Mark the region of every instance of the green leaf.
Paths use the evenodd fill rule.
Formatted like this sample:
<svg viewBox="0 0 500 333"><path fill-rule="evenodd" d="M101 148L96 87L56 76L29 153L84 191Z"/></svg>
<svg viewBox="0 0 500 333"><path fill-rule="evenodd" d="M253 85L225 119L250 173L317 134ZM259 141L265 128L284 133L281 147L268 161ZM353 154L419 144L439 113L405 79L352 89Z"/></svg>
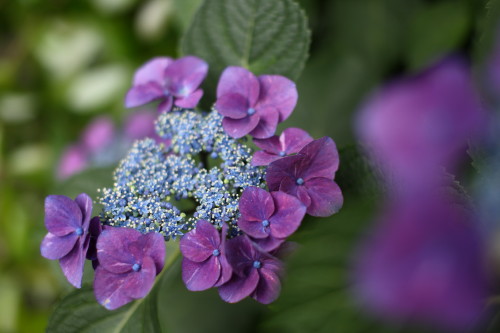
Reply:
<svg viewBox="0 0 500 333"><path fill-rule="evenodd" d="M209 63L210 69L207 81L210 88L214 88L222 70L228 66L241 66L247 68L257 75L264 74L277 74L286 76L293 80L298 78L303 68L308 55L310 40L310 32L307 26L307 20L299 5L292 0L205 0L197 12L191 25L182 40L182 53L199 56Z"/></svg>

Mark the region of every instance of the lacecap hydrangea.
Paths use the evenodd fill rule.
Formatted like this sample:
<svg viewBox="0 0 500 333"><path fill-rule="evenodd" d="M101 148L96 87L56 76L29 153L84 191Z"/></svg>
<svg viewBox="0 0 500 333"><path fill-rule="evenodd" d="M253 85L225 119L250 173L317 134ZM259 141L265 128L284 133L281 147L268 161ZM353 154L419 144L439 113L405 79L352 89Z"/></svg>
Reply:
<svg viewBox="0 0 500 333"><path fill-rule="evenodd" d="M343 204L342 192L333 179L340 163L334 140L327 137L315 140L306 132L297 128L286 128L279 136L275 134L277 125L287 119L295 107L298 97L296 86L291 80L279 75L256 76L246 69L239 67L227 67L222 74L217 87L217 98L211 111L200 111L195 109L203 93L200 86L208 71L208 65L199 58L188 56L180 59L156 58L148 62L137 71L131 88L126 97L126 107L135 107L154 102L158 103L159 114L155 124L156 132L164 141L146 138L135 142L114 173L114 187L100 190L99 202L104 208L89 227L89 206L82 208L79 199L49 197L46 203L46 222L49 232L41 247L42 254L49 259L59 259L66 275L73 285L80 287L84 256L93 261L95 270L94 289L97 300L108 309L114 309L148 294L165 263L165 241L179 240L182 257L182 278L189 290L198 291L216 287L222 299L232 303L251 297L264 304L271 303L279 296L283 264L276 256L288 237L298 229L305 215L328 216L337 212ZM262 151L253 151L250 139Z"/></svg>

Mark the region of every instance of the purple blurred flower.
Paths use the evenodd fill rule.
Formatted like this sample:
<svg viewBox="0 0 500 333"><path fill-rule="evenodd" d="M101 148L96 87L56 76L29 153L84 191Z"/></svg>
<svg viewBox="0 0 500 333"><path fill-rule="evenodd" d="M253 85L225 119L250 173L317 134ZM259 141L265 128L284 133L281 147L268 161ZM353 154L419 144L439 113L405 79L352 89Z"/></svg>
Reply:
<svg viewBox="0 0 500 333"><path fill-rule="evenodd" d="M81 287L82 277L87 250L89 246L90 236L88 232L92 210L92 200L87 194L82 193L73 200L65 196L59 195L50 195L45 198L45 225L48 231L49 231L43 240L40 248L42 256L48 259L55 260L59 260L60 265L65 276L70 283L77 288Z"/></svg>
<svg viewBox="0 0 500 333"><path fill-rule="evenodd" d="M485 116L473 86L469 66L463 59L457 57L445 59L418 75L396 81L376 93L366 104L360 115L358 123L358 132L362 142L366 144L388 175L398 182L406 183L411 182L415 185L422 182L422 178L432 176L442 167L453 168L459 157L464 154L469 139L474 139L480 134L484 124Z"/></svg>
<svg viewBox="0 0 500 333"><path fill-rule="evenodd" d="M212 224L204 220L200 220L194 229L186 233L180 241L180 250L183 255L182 268L182 278L188 290L195 291L199 291L208 289L215 286L219 286L227 282L230 278L232 274L232 269L226 259L225 246L225 242L227 231L227 225L223 225L222 236Z"/></svg>
<svg viewBox="0 0 500 333"><path fill-rule="evenodd" d="M156 275L160 273L163 268L165 260L165 242L162 235L152 232L144 235L135 229L111 227L106 227L102 232L97 241L97 257L100 265L95 270L94 291L98 302L109 310L117 309L135 299L143 298L149 293L154 283Z"/></svg>
<svg viewBox="0 0 500 333"><path fill-rule="evenodd" d="M281 289L280 276L283 269L282 264L278 259L263 251L256 247L246 235L242 235L228 240L226 244L227 257L229 262L233 268L233 276L228 282L219 287L219 294L224 301L231 303L236 303L249 296L264 304L269 304L278 298Z"/></svg>
<svg viewBox="0 0 500 333"><path fill-rule="evenodd" d="M429 200L417 199L394 203L381 219L379 225L358 256L356 275L356 292L363 303L375 313L396 320L404 321L408 320L421 321L444 329L459 330L468 330L479 320L487 297L486 276L482 263L482 250L477 221L471 218L471 212L456 204L444 202L443 198L438 199L434 197Z"/></svg>
<svg viewBox="0 0 500 333"><path fill-rule="evenodd" d="M243 192L240 198L239 205L241 216L237 223L240 229L253 238L256 243L265 251L272 251L282 244L285 240L288 237L298 229L306 212L306 207L295 197L282 192L269 192L257 187L247 187Z"/></svg>
<svg viewBox="0 0 500 333"><path fill-rule="evenodd" d="M85 150L78 145L71 145L65 149L61 157L57 170L57 178L61 180L70 177L70 176L83 170L87 167L88 163L88 158Z"/></svg>
<svg viewBox="0 0 500 333"><path fill-rule="evenodd" d="M202 89L197 89L206 76L208 71L208 66L206 62L194 56L186 56L176 60L166 57L154 58L139 68L135 74L133 82L133 86L128 92L126 96L125 103L125 107L137 107L156 100L160 101L158 108L158 112L167 112L171 110L174 105L183 108L193 108L197 105L203 94Z"/></svg>
<svg viewBox="0 0 500 333"><path fill-rule="evenodd" d="M307 144L313 141L313 138L305 131L299 128L289 128L284 130L279 137L276 135L266 139L254 139L253 141L262 151L255 152L252 159L252 165L257 166L265 166L276 160L289 155L297 153Z"/></svg>
<svg viewBox="0 0 500 333"><path fill-rule="evenodd" d="M157 137L154 123L158 115L153 111L144 110L140 110L132 113L128 116L125 122L124 129L124 133L127 138L132 141L134 140L141 139L146 137L155 138Z"/></svg>
<svg viewBox="0 0 500 333"><path fill-rule="evenodd" d="M217 87L217 99L215 107L220 114L224 116L223 121L223 126L226 132L234 138L239 138L249 134L256 138L262 139L271 137L275 132L277 124L288 118L295 107L298 97L295 85L291 80L279 75L264 75L257 77L247 70L240 67L227 67L222 74Z"/></svg>
<svg viewBox="0 0 500 333"><path fill-rule="evenodd" d="M333 179L338 168L339 160L338 153L334 142L329 136L313 141L305 146L297 155L285 157L273 162L268 166L266 178L267 184L271 191L281 191L295 196L303 203L307 206L307 213L311 215L324 217L329 216L337 212L341 207L343 203L343 197L340 189Z"/></svg>
<svg viewBox="0 0 500 333"><path fill-rule="evenodd" d="M113 140L115 136L115 130L113 122L111 118L107 116L101 116L92 120L92 122L87 126L82 134L80 142L87 152L91 154L98 152L106 148Z"/></svg>

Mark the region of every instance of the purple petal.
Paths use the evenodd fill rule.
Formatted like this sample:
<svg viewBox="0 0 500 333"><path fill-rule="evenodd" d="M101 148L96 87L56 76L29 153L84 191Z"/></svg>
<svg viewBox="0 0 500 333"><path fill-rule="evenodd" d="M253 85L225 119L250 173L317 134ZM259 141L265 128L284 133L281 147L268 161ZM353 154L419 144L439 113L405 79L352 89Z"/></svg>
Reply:
<svg viewBox="0 0 500 333"><path fill-rule="evenodd" d="M261 221L257 221L253 220L251 221L247 220L242 217L241 216L237 223L241 230L243 231L250 236L254 238L267 238L269 235L269 229L267 226L267 228L262 225L262 219Z"/></svg>
<svg viewBox="0 0 500 333"><path fill-rule="evenodd" d="M154 262L157 274L159 274L163 268L165 262L166 248L165 241L162 235L156 232L150 232L141 236L139 242L144 245L141 249L143 255L151 258Z"/></svg>
<svg viewBox="0 0 500 333"><path fill-rule="evenodd" d="M193 93L199 86L206 76L208 71L208 64L199 58L192 56L185 56L174 61L167 67L164 73L165 86L171 94L177 97L186 97Z"/></svg>
<svg viewBox="0 0 500 333"><path fill-rule="evenodd" d="M264 139L254 139L253 141L257 147L258 147L268 153L273 153L271 154L277 155L282 151L282 147L279 136L274 136Z"/></svg>
<svg viewBox="0 0 500 333"><path fill-rule="evenodd" d="M272 237L279 238L287 238L298 229L306 212L306 206L300 202L297 198L288 194L281 192L272 192L271 194L276 208L274 213L270 218L270 232Z"/></svg>
<svg viewBox="0 0 500 333"><path fill-rule="evenodd" d="M45 200L45 226L49 232L57 236L63 236L73 232L82 226L82 212L76 202L66 196L58 195L48 195Z"/></svg>
<svg viewBox="0 0 500 333"><path fill-rule="evenodd" d="M298 193L300 186L296 184L296 179L294 178L286 177L285 179L284 177L279 187L279 191L298 197Z"/></svg>
<svg viewBox="0 0 500 333"><path fill-rule="evenodd" d="M295 182L297 178L296 171L297 173L297 167L302 161L304 157L300 155L294 155L285 157L273 162L268 166L266 174L266 182L270 191L276 191L280 189L280 186L283 180L288 178Z"/></svg>
<svg viewBox="0 0 500 333"><path fill-rule="evenodd" d="M134 75L133 86L143 85L152 82L158 83L159 85L163 85L163 75L166 68L171 64L173 60L168 57L157 57L147 62L139 68Z"/></svg>
<svg viewBox="0 0 500 333"><path fill-rule="evenodd" d="M221 267L221 274L217 283L213 286L218 287L224 284L231 279L233 270L232 269L231 265L230 265L224 252L218 257Z"/></svg>
<svg viewBox="0 0 500 333"><path fill-rule="evenodd" d="M172 96L166 96L160 103L157 107L157 109L159 113L170 112L172 109L174 100Z"/></svg>
<svg viewBox="0 0 500 333"><path fill-rule="evenodd" d="M243 96L248 100L249 106L253 107L259 98L260 86L258 79L249 71L241 67L227 67L220 77L217 89L217 99L228 94L239 94Z"/></svg>
<svg viewBox="0 0 500 333"><path fill-rule="evenodd" d="M282 76L276 75L263 75L258 78L260 85L259 105L263 107L272 107L278 110L280 115L279 122L282 122L289 117L296 105L298 98L297 90L294 82Z"/></svg>
<svg viewBox="0 0 500 333"><path fill-rule="evenodd" d="M278 248L285 240L285 239L276 238L271 236L266 237L268 238L256 239L251 239L264 251L268 251L266 252L272 251Z"/></svg>
<svg viewBox="0 0 500 333"><path fill-rule="evenodd" d="M308 192L308 190L303 186L299 186L301 187L297 187L296 195L301 202L307 207L309 207L311 204L312 199Z"/></svg>
<svg viewBox="0 0 500 333"><path fill-rule="evenodd" d="M124 128L125 135L128 139L133 140L141 139L147 137L154 137L156 133L155 134L154 122L158 116L154 112L145 110L134 112L127 117Z"/></svg>
<svg viewBox="0 0 500 333"><path fill-rule="evenodd" d="M82 213L82 227L84 231L88 230L92 212L92 199L85 193L80 193L75 199L75 201L79 207Z"/></svg>
<svg viewBox="0 0 500 333"><path fill-rule="evenodd" d="M65 236L59 237L54 235L49 232L44 238L41 244L40 250L42 256L48 259L52 260L56 260L61 258L68 254L73 248L79 236L78 237L75 233L71 233Z"/></svg>
<svg viewBox="0 0 500 333"><path fill-rule="evenodd" d="M227 241L225 247L225 251L227 259L233 270L237 275L244 276L253 262L256 255L256 251L253 244L249 238L245 235L241 235L230 239Z"/></svg>
<svg viewBox="0 0 500 333"><path fill-rule="evenodd" d="M223 119L222 124L225 131L228 135L234 138L240 138L250 133L258 124L260 120L260 116L258 114L254 114L241 119L233 119L225 117Z"/></svg>
<svg viewBox="0 0 500 333"><path fill-rule="evenodd" d="M211 256L214 250L219 248L221 241L219 233L215 227L210 223L204 220L199 220L195 228L184 235L180 241L180 249L183 256L193 262L202 262Z"/></svg>
<svg viewBox="0 0 500 333"><path fill-rule="evenodd" d="M112 142L115 132L114 124L111 118L107 116L102 116L93 120L85 129L81 137L81 141L86 150L91 153L95 153L100 151Z"/></svg>
<svg viewBox="0 0 500 333"><path fill-rule="evenodd" d="M203 95L203 91L202 89L198 89L188 95L183 97L175 98L175 100L174 104L179 107L184 108L191 109L195 108L198 104Z"/></svg>
<svg viewBox="0 0 500 333"><path fill-rule="evenodd" d="M231 93L220 96L217 100L215 106L216 110L222 115L233 119L241 119L248 116L249 103L247 98L242 95L235 93Z"/></svg>
<svg viewBox="0 0 500 333"><path fill-rule="evenodd" d="M164 92L160 85L153 83L144 84L132 87L127 93L125 99L125 107L129 108L141 106L163 97L164 97Z"/></svg>
<svg viewBox="0 0 500 333"><path fill-rule="evenodd" d="M87 154L83 148L77 145L73 145L68 147L63 153L58 166L57 173L57 177L62 180L67 178L85 169L88 163Z"/></svg>
<svg viewBox="0 0 500 333"><path fill-rule="evenodd" d="M232 276L231 280L219 287L219 294L221 298L225 301L229 303L234 303L238 302L252 294L256 288L258 284L259 280L259 274L256 269L252 269L247 277L242 277L235 275Z"/></svg>
<svg viewBox="0 0 500 333"><path fill-rule="evenodd" d="M273 213L275 209L273 201L270 193L260 188L253 186L248 186L243 192L240 198L239 203L239 208L242 218L248 221L257 221L261 222L269 218Z"/></svg>
<svg viewBox="0 0 500 333"><path fill-rule="evenodd" d="M252 158L251 163L253 166L266 166L275 161L281 158L279 155L276 155L268 153L264 151L259 151L255 152Z"/></svg>
<svg viewBox="0 0 500 333"><path fill-rule="evenodd" d="M259 271L260 279L259 277L259 282L253 294L252 293L252 298L263 304L267 304L271 303L277 299L280 293L281 289L281 283L278 275L274 271L266 269L263 266Z"/></svg>
<svg viewBox="0 0 500 333"><path fill-rule="evenodd" d="M95 271L94 284L94 293L97 301L107 309L112 310L116 309L134 300L125 292L124 287L130 275L136 272L119 274L110 273L101 266L98 266Z"/></svg>
<svg viewBox="0 0 500 333"><path fill-rule="evenodd" d="M200 291L208 289L214 286L220 278L221 272L221 265L217 257L213 256L203 262L193 262L183 257L182 266L182 278L188 290L193 291Z"/></svg>
<svg viewBox="0 0 500 333"><path fill-rule="evenodd" d="M307 212L309 215L321 217L327 217L338 212L343 204L343 198L341 190L335 182L326 178L314 178L307 181L304 185L311 200L311 204L307 207Z"/></svg>
<svg viewBox="0 0 500 333"><path fill-rule="evenodd" d="M140 270L136 272L134 271L128 274L128 278L123 281L124 283L121 287L122 291L132 298L137 299L145 297L150 291L154 284L155 278L159 272L156 270L156 266L152 258L148 257L144 257L141 262L141 266Z"/></svg>
<svg viewBox="0 0 500 333"><path fill-rule="evenodd" d="M267 138L273 136L276 130L277 124L278 124L279 114L275 108L269 107L265 107L267 108L262 108L257 111L260 117L260 120L258 124L250 133L254 138L262 139Z"/></svg>
<svg viewBox="0 0 500 333"><path fill-rule="evenodd" d="M316 177L321 177L333 179L336 171L338 170L339 160L338 152L334 141L328 137L323 137L308 144L298 153L305 156L304 162L301 167L300 177L306 180Z"/></svg>
<svg viewBox="0 0 500 333"><path fill-rule="evenodd" d="M117 274L128 272L132 270L132 265L137 261L129 251L129 245L138 240L141 235L139 231L129 228L111 227L104 229L97 241L97 254L100 265L110 272Z"/></svg>
<svg viewBox="0 0 500 333"><path fill-rule="evenodd" d="M279 138L281 145L282 151L285 151L287 155L297 153L308 144L314 140L307 132L299 128L286 128L282 133Z"/></svg>
<svg viewBox="0 0 500 333"><path fill-rule="evenodd" d="M65 276L70 283L77 288L80 288L83 275L83 271L86 257L86 252L88 245L88 240L89 236L87 234L86 241L83 237L79 237L75 243L73 249L65 256L59 260L60 266ZM84 244L81 243L83 240Z"/></svg>
<svg viewBox="0 0 500 333"><path fill-rule="evenodd" d="M97 260L97 250L96 246L97 244L97 240L100 235L102 231L102 227L100 221L100 219L97 215L90 220L89 227L90 240L89 244L89 248L87 251L86 258L89 260Z"/></svg>

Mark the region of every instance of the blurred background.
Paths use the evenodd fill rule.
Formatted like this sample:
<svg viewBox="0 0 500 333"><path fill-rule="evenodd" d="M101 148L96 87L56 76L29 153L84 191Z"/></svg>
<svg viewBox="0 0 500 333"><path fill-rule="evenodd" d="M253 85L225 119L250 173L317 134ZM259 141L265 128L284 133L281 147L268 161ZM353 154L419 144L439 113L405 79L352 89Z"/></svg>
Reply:
<svg viewBox="0 0 500 333"><path fill-rule="evenodd" d="M71 145L79 141L85 128L100 116L106 116L117 130L123 127L128 113L122 105L135 68L157 55L179 56L179 40L201 0L52 0L0 0L0 332L43 332L55 303L70 290L56 263L43 259L39 253L39 245L46 232L43 222L43 200L46 195L55 193L75 196L83 186L95 190L112 182L110 163L97 157L72 157L84 159L79 170L94 170L94 182L82 184L80 179L61 176L61 158ZM308 16L312 35L310 57L298 84L299 104L286 126L301 126L315 137L332 136L341 150L354 145L353 116L370 91L392 77L417 72L445 54L457 51L474 60L481 55L479 48L490 16L486 0L299 0ZM352 249L368 224L373 201L352 203L347 200L343 212L331 219L307 227L296 238L307 249L290 260L289 277L279 301L268 310L257 313L251 329L265 331L308 332L357 332L372 331L376 324L357 311L345 290L348 261ZM402 331L401 327L381 326L383 332ZM188 325L178 331L194 332ZM346 190L346 198L356 194ZM327 307L327 314L317 310ZM316 260L308 267L312 255ZM306 276L303 270L317 277ZM322 262L333 263L322 267Z"/></svg>

